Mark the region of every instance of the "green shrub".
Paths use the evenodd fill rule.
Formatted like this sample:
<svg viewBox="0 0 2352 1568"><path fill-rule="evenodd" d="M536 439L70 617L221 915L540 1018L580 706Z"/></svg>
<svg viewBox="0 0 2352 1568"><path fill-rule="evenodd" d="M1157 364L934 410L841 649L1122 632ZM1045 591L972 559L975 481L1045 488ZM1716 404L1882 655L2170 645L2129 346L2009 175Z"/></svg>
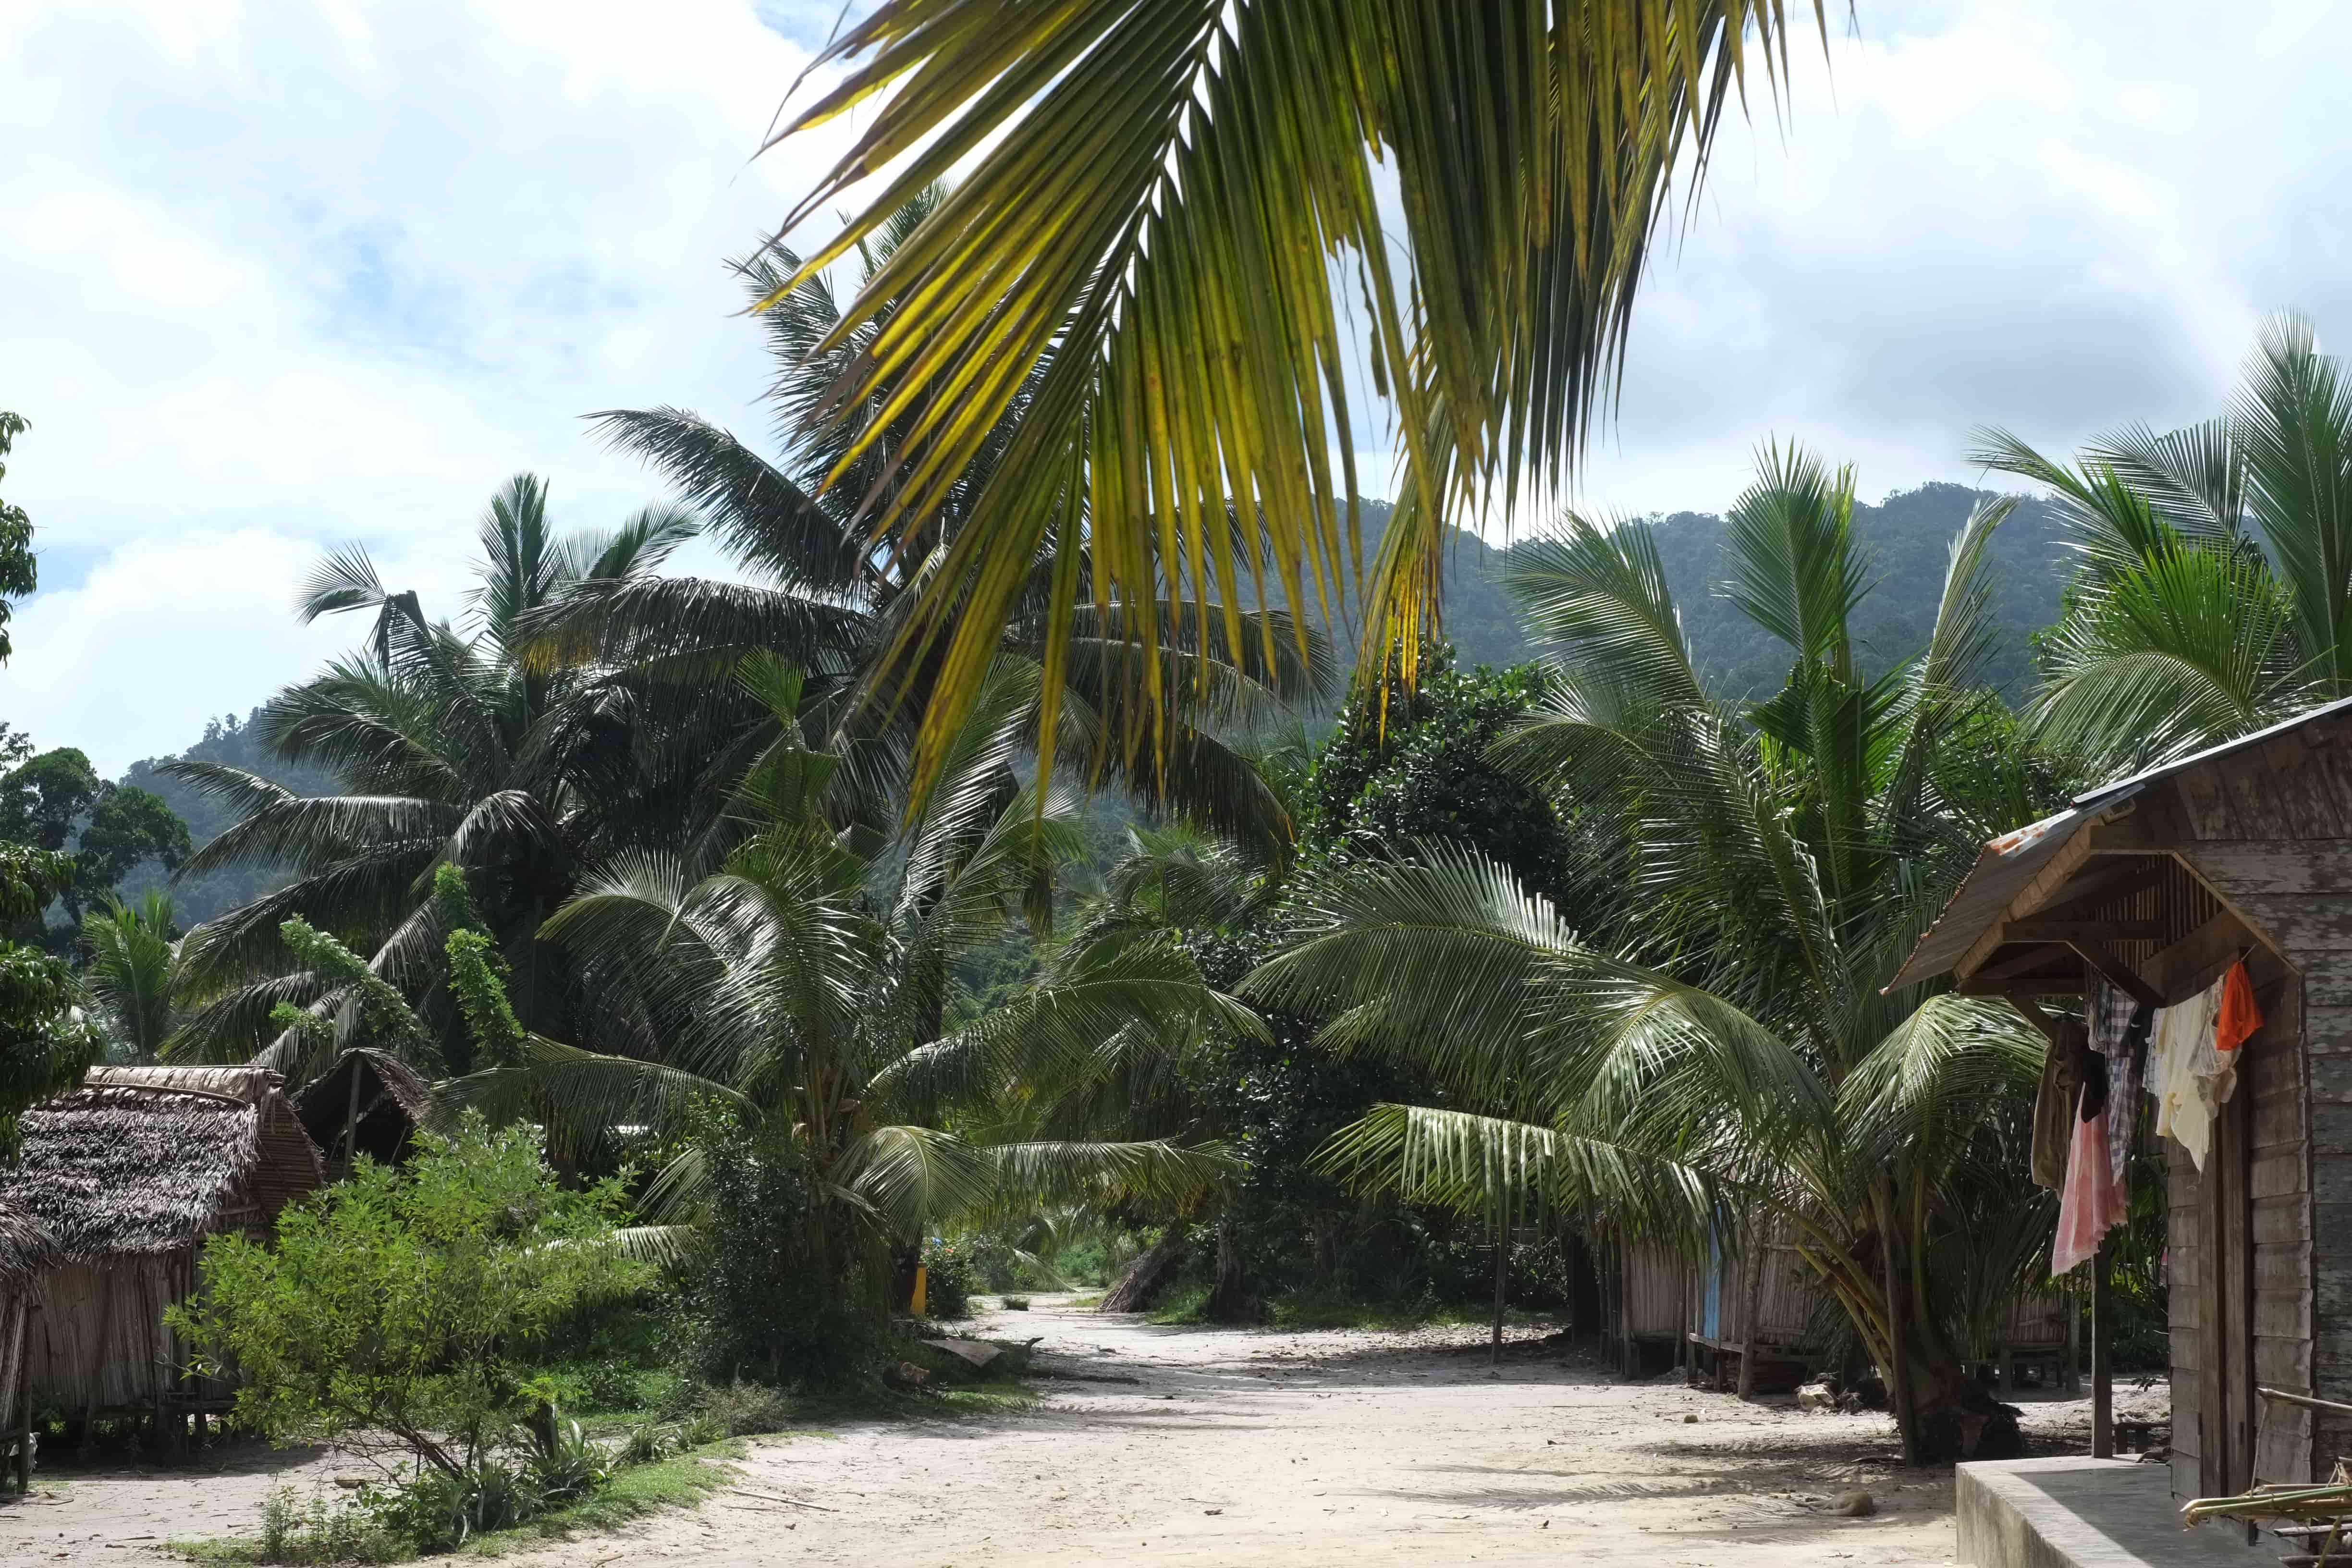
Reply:
<svg viewBox="0 0 2352 1568"><path fill-rule="evenodd" d="M516 1446L524 1421L537 1418L543 1451L554 1420L550 1400L561 1392L539 1358L546 1331L591 1300L635 1293L650 1273L611 1245L622 1197L615 1184L569 1192L539 1158L531 1133L521 1127L490 1134L476 1118L449 1138L420 1134L421 1152L399 1171L362 1161L350 1179L281 1215L272 1247L233 1234L213 1237L202 1253L200 1293L169 1317L206 1367L236 1369L236 1420L264 1436L366 1446L386 1433L456 1490L502 1491L489 1461L495 1450Z"/></svg>
<svg viewBox="0 0 2352 1568"><path fill-rule="evenodd" d="M327 1564L390 1563L412 1554L407 1542L387 1530L365 1501L332 1503L319 1494L304 1499L290 1486L278 1487L261 1504L261 1534L256 1553L259 1562L273 1564Z"/></svg>
<svg viewBox="0 0 2352 1568"><path fill-rule="evenodd" d="M713 1383L751 1378L777 1387L871 1383L884 1363L880 1331L868 1306L878 1285L855 1262L813 1256L810 1197L796 1147L788 1136L756 1137L720 1117L701 1136L712 1206L688 1268L677 1317L682 1363Z"/></svg>
<svg viewBox="0 0 2352 1568"><path fill-rule="evenodd" d="M926 1242L920 1258L927 1271L926 1316L945 1321L971 1316L971 1297L980 1286L972 1243L964 1239L944 1240L934 1238Z"/></svg>

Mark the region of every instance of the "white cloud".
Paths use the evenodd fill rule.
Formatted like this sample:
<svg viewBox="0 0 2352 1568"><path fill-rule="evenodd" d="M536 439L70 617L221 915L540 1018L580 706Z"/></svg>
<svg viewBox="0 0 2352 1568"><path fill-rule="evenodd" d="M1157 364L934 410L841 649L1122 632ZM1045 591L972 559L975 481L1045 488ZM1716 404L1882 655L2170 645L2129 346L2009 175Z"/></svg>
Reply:
<svg viewBox="0 0 2352 1568"><path fill-rule="evenodd" d="M550 475L562 522L605 527L660 491L652 478L589 441L578 416L603 407L672 401L739 420L761 386L760 352L721 263L773 227L835 137L785 156L751 157L808 54L739 2L638 6L448 2L410 6L188 5L59 6L0 3L0 209L11 216L0 263L0 404L28 416L4 492L32 513L52 589L19 608L16 658L0 676L0 714L47 744L81 744L106 769L193 741L204 714L247 708L351 635L292 630L291 585L321 544L356 538L453 581L489 491L519 468ZM206 549L246 559L226 585L205 564ZM193 585L184 612L154 597L176 577Z"/></svg>
<svg viewBox="0 0 2352 1568"><path fill-rule="evenodd" d="M10 238L0 249L0 403L32 418L4 489L34 514L51 589L20 608L16 660L0 674L0 715L49 744L79 743L108 768L192 741L205 714L247 708L356 631L293 626L289 597L318 545L361 537L446 612L488 492L518 468L548 474L563 523L607 526L659 488L585 438L581 413L671 401L754 430L764 366L720 258L747 247L811 183L839 135L751 158L782 95L835 18L832 0L679 0L664 6L432 0L400 6L183 0L97 6L0 2L0 200ZM1598 436L1579 499L1598 510L1720 507L1744 480L1754 444L1777 434L1859 463L1866 492L1968 474L1969 427L2000 422L2055 448L2123 419L2191 420L2218 407L2261 314L2292 303L2352 331L2352 289L2336 268L2352 220L2333 193L2348 140L2334 105L2352 56L2330 7L2274 3L2257 20L2194 0L1862 0L1860 37L1797 49L1790 122L1729 126L1691 226L1667 234L1637 303L1623 406Z"/></svg>
<svg viewBox="0 0 2352 1568"><path fill-rule="evenodd" d="M1635 308L1624 398L1582 476L1579 501L1601 511L1719 508L1746 479L1753 446L1775 434L1859 463L1864 493L1971 475L1964 456L1970 427L1997 423L2062 451L2096 430L2131 420L2181 423L2218 412L2261 317L2296 305L2341 336L2352 332L2352 295L2341 277L2342 205L2326 199L2351 140L2334 107L2351 56L2336 13L2310 4L2266 6L2260 26L2237 7L2093 0L1906 4L1864 0L1859 36L1800 51L1787 122L1727 126L1693 222L1669 236Z"/></svg>

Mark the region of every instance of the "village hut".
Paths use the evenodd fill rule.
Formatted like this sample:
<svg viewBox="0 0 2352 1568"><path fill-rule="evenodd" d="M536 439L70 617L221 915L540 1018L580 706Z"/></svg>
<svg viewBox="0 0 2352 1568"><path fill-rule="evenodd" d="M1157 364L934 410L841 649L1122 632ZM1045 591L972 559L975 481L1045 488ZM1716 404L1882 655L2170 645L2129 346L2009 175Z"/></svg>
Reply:
<svg viewBox="0 0 2352 1568"><path fill-rule="evenodd" d="M1992 840L1893 984L1901 986L1948 976L1960 992L2007 998L2056 1042L2074 1037L2041 1004L2112 986L2141 1008L2169 1007L2200 996L2241 962L2261 1026L2235 1047L2233 1089L2190 1123L2205 1144L2201 1164L2171 1138L2164 1139L2170 1310L2171 1491L2201 1498L2324 1477L2352 1446L2352 702L2335 703L2273 728L2080 795L2068 810ZM2104 1254L2092 1261L2095 1453L2112 1453ZM1962 1547L1985 1562L1993 1546L1972 1547L1964 1483Z"/></svg>
<svg viewBox="0 0 2352 1568"><path fill-rule="evenodd" d="M57 1251L34 1289L22 1383L34 1408L55 1406L83 1420L130 1415L165 1418L226 1408L229 1389L192 1376L163 1319L166 1309L194 1292L197 1250L206 1237L227 1232L265 1235L284 1205L319 1188L325 1177L320 1159L273 1072L240 1068L94 1068L80 1087L23 1113L21 1161L0 1173L0 1204L48 1232Z"/></svg>
<svg viewBox="0 0 2352 1568"><path fill-rule="evenodd" d="M62 1260L55 1237L20 1210L0 1204L0 1476L15 1468L21 1487L28 1483L31 1453L26 1436L32 1413L25 1379L33 1296L42 1275Z"/></svg>
<svg viewBox="0 0 2352 1568"><path fill-rule="evenodd" d="M381 1051L359 1048L344 1051L325 1072L302 1089L293 1101L305 1129L322 1154L329 1171L338 1175L348 1174L356 1157L362 1154L382 1164L398 1163L410 1152L416 1130L429 1119L432 1093L426 1081L400 1058Z"/></svg>

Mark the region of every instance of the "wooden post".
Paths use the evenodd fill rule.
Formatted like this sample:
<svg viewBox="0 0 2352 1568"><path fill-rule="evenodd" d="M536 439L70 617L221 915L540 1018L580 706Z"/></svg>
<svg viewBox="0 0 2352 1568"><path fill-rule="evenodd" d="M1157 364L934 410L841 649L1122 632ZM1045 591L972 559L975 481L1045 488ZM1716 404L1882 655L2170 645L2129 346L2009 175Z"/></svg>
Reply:
<svg viewBox="0 0 2352 1568"><path fill-rule="evenodd" d="M34 1308L28 1300L19 1313L16 1357L16 1423L17 1443L16 1464L20 1495L29 1498L33 1447L29 1365L30 1343L30 1323Z"/></svg>
<svg viewBox="0 0 2352 1568"><path fill-rule="evenodd" d="M2093 1271L2091 1353L2093 1415L2092 1457L2105 1458L2114 1456L2113 1394L2110 1360L2113 1320L2109 1277L2111 1243L2104 1238L2091 1261Z"/></svg>
<svg viewBox="0 0 2352 1568"><path fill-rule="evenodd" d="M1744 1401L1752 1399L1755 1394L1758 1338L1757 1329L1760 1312L1766 1243L1760 1236L1751 1239L1743 1292L1744 1312L1737 1396Z"/></svg>
<svg viewBox="0 0 2352 1568"><path fill-rule="evenodd" d="M1898 1426L1904 1464L1907 1467L1918 1465L1917 1426L1908 1375L1907 1314L1903 1282L1903 1267L1898 1258L1894 1226L1895 1205L1892 1195L1882 1184L1878 1206L1882 1218L1881 1236L1887 1311L1888 1342L1891 1365L1886 1369L1890 1382L1889 1403Z"/></svg>
<svg viewBox="0 0 2352 1568"><path fill-rule="evenodd" d="M2063 1390L2070 1394L2080 1394L2082 1383L2082 1337L2081 1329L2084 1303L2074 1292L2065 1294L2067 1319L2063 1376Z"/></svg>
<svg viewBox="0 0 2352 1568"><path fill-rule="evenodd" d="M1505 1324L1507 1258L1507 1233L1498 1219L1496 1230L1494 1279L1494 1313L1490 1351L1490 1364L1499 1365Z"/></svg>
<svg viewBox="0 0 2352 1568"><path fill-rule="evenodd" d="M355 1165L356 1124L359 1111L360 1082L360 1067L363 1059L355 1056L351 1060L351 1080L348 1097L345 1132L343 1142L342 1174L348 1178Z"/></svg>

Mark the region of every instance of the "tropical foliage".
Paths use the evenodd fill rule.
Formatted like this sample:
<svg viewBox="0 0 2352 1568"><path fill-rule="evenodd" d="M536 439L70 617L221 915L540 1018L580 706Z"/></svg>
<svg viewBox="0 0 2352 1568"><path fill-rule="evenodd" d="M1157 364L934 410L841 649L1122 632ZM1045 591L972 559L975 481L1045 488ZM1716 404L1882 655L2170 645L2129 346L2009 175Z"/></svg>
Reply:
<svg viewBox="0 0 2352 1568"><path fill-rule="evenodd" d="M2318 353L2311 322L2287 314L2266 324L2230 410L2200 426L2163 434L2135 425L2100 437L2070 466L2050 459L2006 431L1981 432L1977 459L2047 487L2077 565L2064 614L2042 643L2048 678L2032 712L2051 744L2082 753L2104 773L2124 773L2261 729L2316 704L2352 695L2352 388L2337 358Z"/></svg>
<svg viewBox="0 0 2352 1568"><path fill-rule="evenodd" d="M1955 541L1936 636L1916 658L1873 680L1857 675L1848 622L1869 581L1850 538L1852 475L1775 448L1731 515L1741 570L1726 591L1790 649L1783 690L1742 716L1724 713L1701 693L1653 544L1641 530L1607 531L1577 517L1519 559L1517 591L1561 657L1542 708L1501 745L1520 774L1628 827L1593 840L1573 875L1602 896L1562 908L1476 850L1437 843L1305 880L1289 905L1294 946L1252 975L1245 989L1273 1005L1326 1016L1330 1046L1403 1062L1449 1095L1449 1106L1384 1105L1357 1125L1334 1151L1340 1167L1424 1200L1591 1217L1623 1235L1665 1237L1695 1248L1723 1231L1751 1240L1767 1219L1793 1227L1803 1257L1892 1382L1908 1447L1957 1452L2002 1419L1967 1387L1948 1274L1976 1266L1983 1248L1949 1245L1958 1226L2047 1227L2046 1205L2018 1199L2020 1120L2041 1061L2042 1039L2002 1003L1883 990L1977 841L2034 814L2036 783L1997 703L1971 684L1985 646L1981 563L2002 507L1981 511ZM2031 1247L2002 1253L2021 1271Z"/></svg>
<svg viewBox="0 0 2352 1568"><path fill-rule="evenodd" d="M696 531L693 520L674 509L650 508L607 534L560 536L548 521L545 484L525 474L501 489L485 515L467 630L428 618L415 594L387 589L363 551L349 549L324 561L303 593L302 617L362 612L373 619L368 647L273 699L253 726L287 762L330 771L343 787L334 794L302 797L248 771L217 763L177 762L163 770L236 807L240 818L186 862L191 874L245 864L292 874L286 885L191 933L186 961L194 983L215 994L187 1026L186 1052L238 1058L276 1006L293 1002L333 1021L349 983L300 965L281 935L289 918L354 939L375 976L416 997L455 1065L466 1065L471 1047L439 987L446 936L432 895L435 867L457 866L512 968L517 1006L547 1027L583 1005L571 975L535 938L540 922L572 892L596 856L677 820L703 760L664 746L638 724L632 688L589 671L541 668L527 658L527 617L573 595L637 578ZM296 1037L283 1036L263 1060L303 1077Z"/></svg>
<svg viewBox="0 0 2352 1568"><path fill-rule="evenodd" d="M776 302L893 223L914 194L968 163L964 183L898 243L818 347L859 353L817 420L847 427L826 487L844 491L869 552L904 561L921 588L890 634L889 674L937 668L919 740L915 800L925 801L1013 624L1042 591L1047 679L1040 733L1055 732L1060 676L1077 658L1085 614L1123 620L1150 648L1189 618L1175 595L1223 606L1226 643L1243 642L1236 609L1271 577L1286 605L1327 604L1341 582L1370 576L1363 634L1376 658L1399 638L1408 678L1436 596L1445 521L1564 475L1615 362L1670 174L1698 169L1723 110L1771 77L1789 39L1780 0L1583 0L1530 6L1433 0L1202 0L1007 10L986 0L887 0L837 35L817 63L844 72L782 126L777 141L861 111L851 146L782 225L785 232L856 192L856 216L777 283ZM1377 406L1407 459L1397 515L1370 564L1357 551L1355 440ZM1235 542L1234 512L1264 529L1265 555ZM1163 688L1145 682L1145 710L1165 713ZM958 530L936 526L950 500L966 514Z"/></svg>

